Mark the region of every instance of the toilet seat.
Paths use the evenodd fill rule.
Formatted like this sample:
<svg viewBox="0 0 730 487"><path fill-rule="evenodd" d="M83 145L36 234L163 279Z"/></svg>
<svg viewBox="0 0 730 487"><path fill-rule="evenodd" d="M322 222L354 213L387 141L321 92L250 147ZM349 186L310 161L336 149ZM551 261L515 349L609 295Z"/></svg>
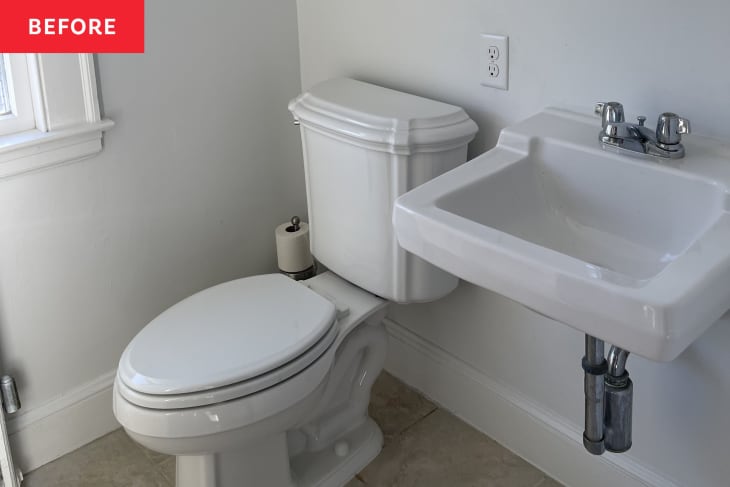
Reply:
<svg viewBox="0 0 730 487"><path fill-rule="evenodd" d="M332 345L339 332L338 327L334 325L327 334L316 344L301 356L267 374L219 388L202 391L197 393L175 394L162 394L156 395L142 393L131 388L117 375L116 387L119 394L132 404L146 408L155 409L187 409L219 403L248 396L281 383L311 366L325 354ZM321 380L320 376L315 380Z"/></svg>
<svg viewBox="0 0 730 487"><path fill-rule="evenodd" d="M122 356L117 379L117 389L126 400L143 407L158 409L174 409L200 406L228 400L254 393L284 381L308 367L330 348L337 335L334 304L306 287L279 274L270 274L245 278L218 285L191 296L165 311L148 325L132 340Z"/></svg>

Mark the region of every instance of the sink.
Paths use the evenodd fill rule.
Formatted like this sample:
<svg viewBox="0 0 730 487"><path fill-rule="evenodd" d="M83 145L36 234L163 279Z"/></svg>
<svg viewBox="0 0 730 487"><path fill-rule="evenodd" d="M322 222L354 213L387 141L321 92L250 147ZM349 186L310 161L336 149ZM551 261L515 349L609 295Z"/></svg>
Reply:
<svg viewBox="0 0 730 487"><path fill-rule="evenodd" d="M686 139L687 157L678 161L633 157L603 150L596 138L601 123L593 117L550 108L501 132L496 148L398 198L392 217L401 247L467 281L506 296L542 314L632 352L654 360L667 361L675 358L730 308L730 147L716 140L696 136Z"/></svg>

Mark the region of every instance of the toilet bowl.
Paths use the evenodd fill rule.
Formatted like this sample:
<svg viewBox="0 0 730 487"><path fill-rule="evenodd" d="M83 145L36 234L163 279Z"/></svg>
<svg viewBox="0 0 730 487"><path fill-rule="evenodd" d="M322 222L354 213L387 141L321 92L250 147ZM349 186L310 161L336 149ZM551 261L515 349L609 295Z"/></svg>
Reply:
<svg viewBox="0 0 730 487"><path fill-rule="evenodd" d="M215 286L180 302L153 321L129 345L122 356L114 387L114 413L131 438L149 449L177 456L178 487L212 487L240 485L241 476L255 486L316 485L341 486L378 453L382 439L379 430L366 415L370 389L385 360L386 337L381 322L387 302L359 289L328 272L306 281L296 282L279 274L250 277ZM288 305L261 316L275 298ZM219 353L227 348L241 348L241 354ZM195 319L204 315L208 321L201 329ZM254 339L257 330L269 347ZM335 459L341 466L337 471L328 467Z"/></svg>
<svg viewBox="0 0 730 487"><path fill-rule="evenodd" d="M376 456L382 447L382 433L367 413L371 387L385 363L387 337L382 322L388 302L421 302L441 298L457 286L457 279L399 248L389 220L393 202L403 192L465 161L467 145L477 128L461 108L347 79L335 79L316 86L293 101L289 108L301 125L313 254L331 270L305 281L294 281L280 274L252 276L220 284L186 298L154 319L132 340L122 355L114 385L113 404L116 418L135 441L152 450L176 456L176 487L341 487Z"/></svg>

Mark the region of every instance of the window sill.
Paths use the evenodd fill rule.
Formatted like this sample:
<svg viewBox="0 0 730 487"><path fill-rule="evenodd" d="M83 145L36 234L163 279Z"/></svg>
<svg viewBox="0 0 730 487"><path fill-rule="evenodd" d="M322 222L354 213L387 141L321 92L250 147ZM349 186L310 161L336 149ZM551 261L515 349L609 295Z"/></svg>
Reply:
<svg viewBox="0 0 730 487"><path fill-rule="evenodd" d="M99 153L102 149L102 133L114 125L113 121L104 119L97 122L80 124L47 132L32 130L4 136L0 136L0 179L6 178L41 169L65 163L77 161Z"/></svg>

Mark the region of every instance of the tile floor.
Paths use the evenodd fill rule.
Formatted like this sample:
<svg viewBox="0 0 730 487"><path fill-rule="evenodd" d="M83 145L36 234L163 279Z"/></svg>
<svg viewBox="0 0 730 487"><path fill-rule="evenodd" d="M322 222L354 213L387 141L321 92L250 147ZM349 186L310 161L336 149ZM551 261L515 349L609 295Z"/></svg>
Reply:
<svg viewBox="0 0 730 487"><path fill-rule="evenodd" d="M383 372L374 387L370 410L372 416L383 430L385 441L382 453L345 487L379 486L385 487L560 487L558 483L476 430L432 403L388 374ZM132 442L122 430L118 430L27 475L22 487L174 487L174 458L146 450Z"/></svg>

